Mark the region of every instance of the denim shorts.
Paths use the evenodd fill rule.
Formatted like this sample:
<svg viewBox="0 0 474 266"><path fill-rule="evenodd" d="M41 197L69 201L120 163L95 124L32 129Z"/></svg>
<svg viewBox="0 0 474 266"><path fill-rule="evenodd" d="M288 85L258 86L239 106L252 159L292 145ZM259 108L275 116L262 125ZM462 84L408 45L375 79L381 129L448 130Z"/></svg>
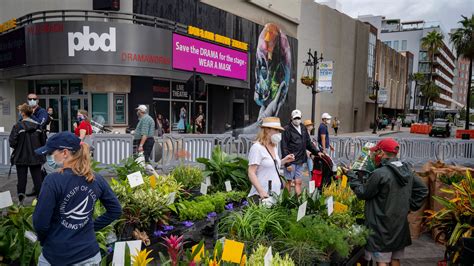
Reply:
<svg viewBox="0 0 474 266"><path fill-rule="evenodd" d="M91 266L100 265L102 259L101 256L100 252L99 252L93 257L80 262L72 265L74 266ZM41 254L38 261L38 266L49 266L51 265L43 255L43 253L41 253Z"/></svg>
<svg viewBox="0 0 474 266"><path fill-rule="evenodd" d="M389 263L393 260L398 260L404 258L404 250L406 249L402 249L392 252L370 252L366 250L365 251L365 259L368 261L372 260L376 262L383 263Z"/></svg>
<svg viewBox="0 0 474 266"><path fill-rule="evenodd" d="M291 172L286 169L288 168L284 167L284 176L286 180L292 180L301 179L303 174L304 166L303 164L291 164L291 165L293 168Z"/></svg>

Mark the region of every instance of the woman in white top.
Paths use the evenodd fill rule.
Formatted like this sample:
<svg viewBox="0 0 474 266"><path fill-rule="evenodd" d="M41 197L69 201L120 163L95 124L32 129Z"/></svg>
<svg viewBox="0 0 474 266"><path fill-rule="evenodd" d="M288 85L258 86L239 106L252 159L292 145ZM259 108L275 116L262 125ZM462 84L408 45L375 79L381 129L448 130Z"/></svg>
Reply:
<svg viewBox="0 0 474 266"><path fill-rule="evenodd" d="M255 143L252 146L249 153L249 164L248 175L252 186L248 197L258 197L262 199L270 197L269 191L275 192L276 194L280 194L281 188L281 181L279 177L279 172L277 172L281 165L294 161L294 155L290 154L280 161L277 147L282 138L280 132L284 130L281 126L279 117L268 117L263 119L262 124ZM269 187L269 181L271 181L271 187Z"/></svg>

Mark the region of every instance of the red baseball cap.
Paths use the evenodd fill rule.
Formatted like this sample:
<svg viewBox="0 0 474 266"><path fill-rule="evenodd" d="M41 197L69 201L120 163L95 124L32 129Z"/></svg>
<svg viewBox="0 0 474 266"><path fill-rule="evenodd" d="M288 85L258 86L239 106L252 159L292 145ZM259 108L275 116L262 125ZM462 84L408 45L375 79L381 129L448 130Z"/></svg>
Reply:
<svg viewBox="0 0 474 266"><path fill-rule="evenodd" d="M373 152L380 150L384 150L383 151L397 154L399 151L399 145L397 141L396 141L392 138L387 138L380 140L374 147L369 150Z"/></svg>

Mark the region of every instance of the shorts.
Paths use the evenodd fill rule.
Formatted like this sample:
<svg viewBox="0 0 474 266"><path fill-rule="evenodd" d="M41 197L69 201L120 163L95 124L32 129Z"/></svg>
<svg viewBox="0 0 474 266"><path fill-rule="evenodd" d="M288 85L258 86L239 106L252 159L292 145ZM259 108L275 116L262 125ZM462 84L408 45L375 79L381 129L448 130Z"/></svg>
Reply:
<svg viewBox="0 0 474 266"><path fill-rule="evenodd" d="M284 167L284 176L286 180L292 180L301 179L302 177L304 168L303 164L291 164L291 165L293 168L291 172L286 169L288 168Z"/></svg>
<svg viewBox="0 0 474 266"><path fill-rule="evenodd" d="M391 252L372 252L365 250L365 258L368 262L372 260L376 262L383 263L389 263L393 260L399 260L403 258L404 258L404 253L405 249L404 248L402 249L397 251Z"/></svg>

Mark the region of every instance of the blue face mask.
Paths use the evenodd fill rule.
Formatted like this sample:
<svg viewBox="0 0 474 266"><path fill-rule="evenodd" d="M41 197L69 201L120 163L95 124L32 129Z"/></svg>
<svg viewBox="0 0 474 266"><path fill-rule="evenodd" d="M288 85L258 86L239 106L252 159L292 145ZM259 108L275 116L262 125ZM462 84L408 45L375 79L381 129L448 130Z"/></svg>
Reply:
<svg viewBox="0 0 474 266"><path fill-rule="evenodd" d="M51 155L47 155L46 157L47 163L51 168L56 169L61 168L62 166L62 164L59 164L55 161L53 156Z"/></svg>

